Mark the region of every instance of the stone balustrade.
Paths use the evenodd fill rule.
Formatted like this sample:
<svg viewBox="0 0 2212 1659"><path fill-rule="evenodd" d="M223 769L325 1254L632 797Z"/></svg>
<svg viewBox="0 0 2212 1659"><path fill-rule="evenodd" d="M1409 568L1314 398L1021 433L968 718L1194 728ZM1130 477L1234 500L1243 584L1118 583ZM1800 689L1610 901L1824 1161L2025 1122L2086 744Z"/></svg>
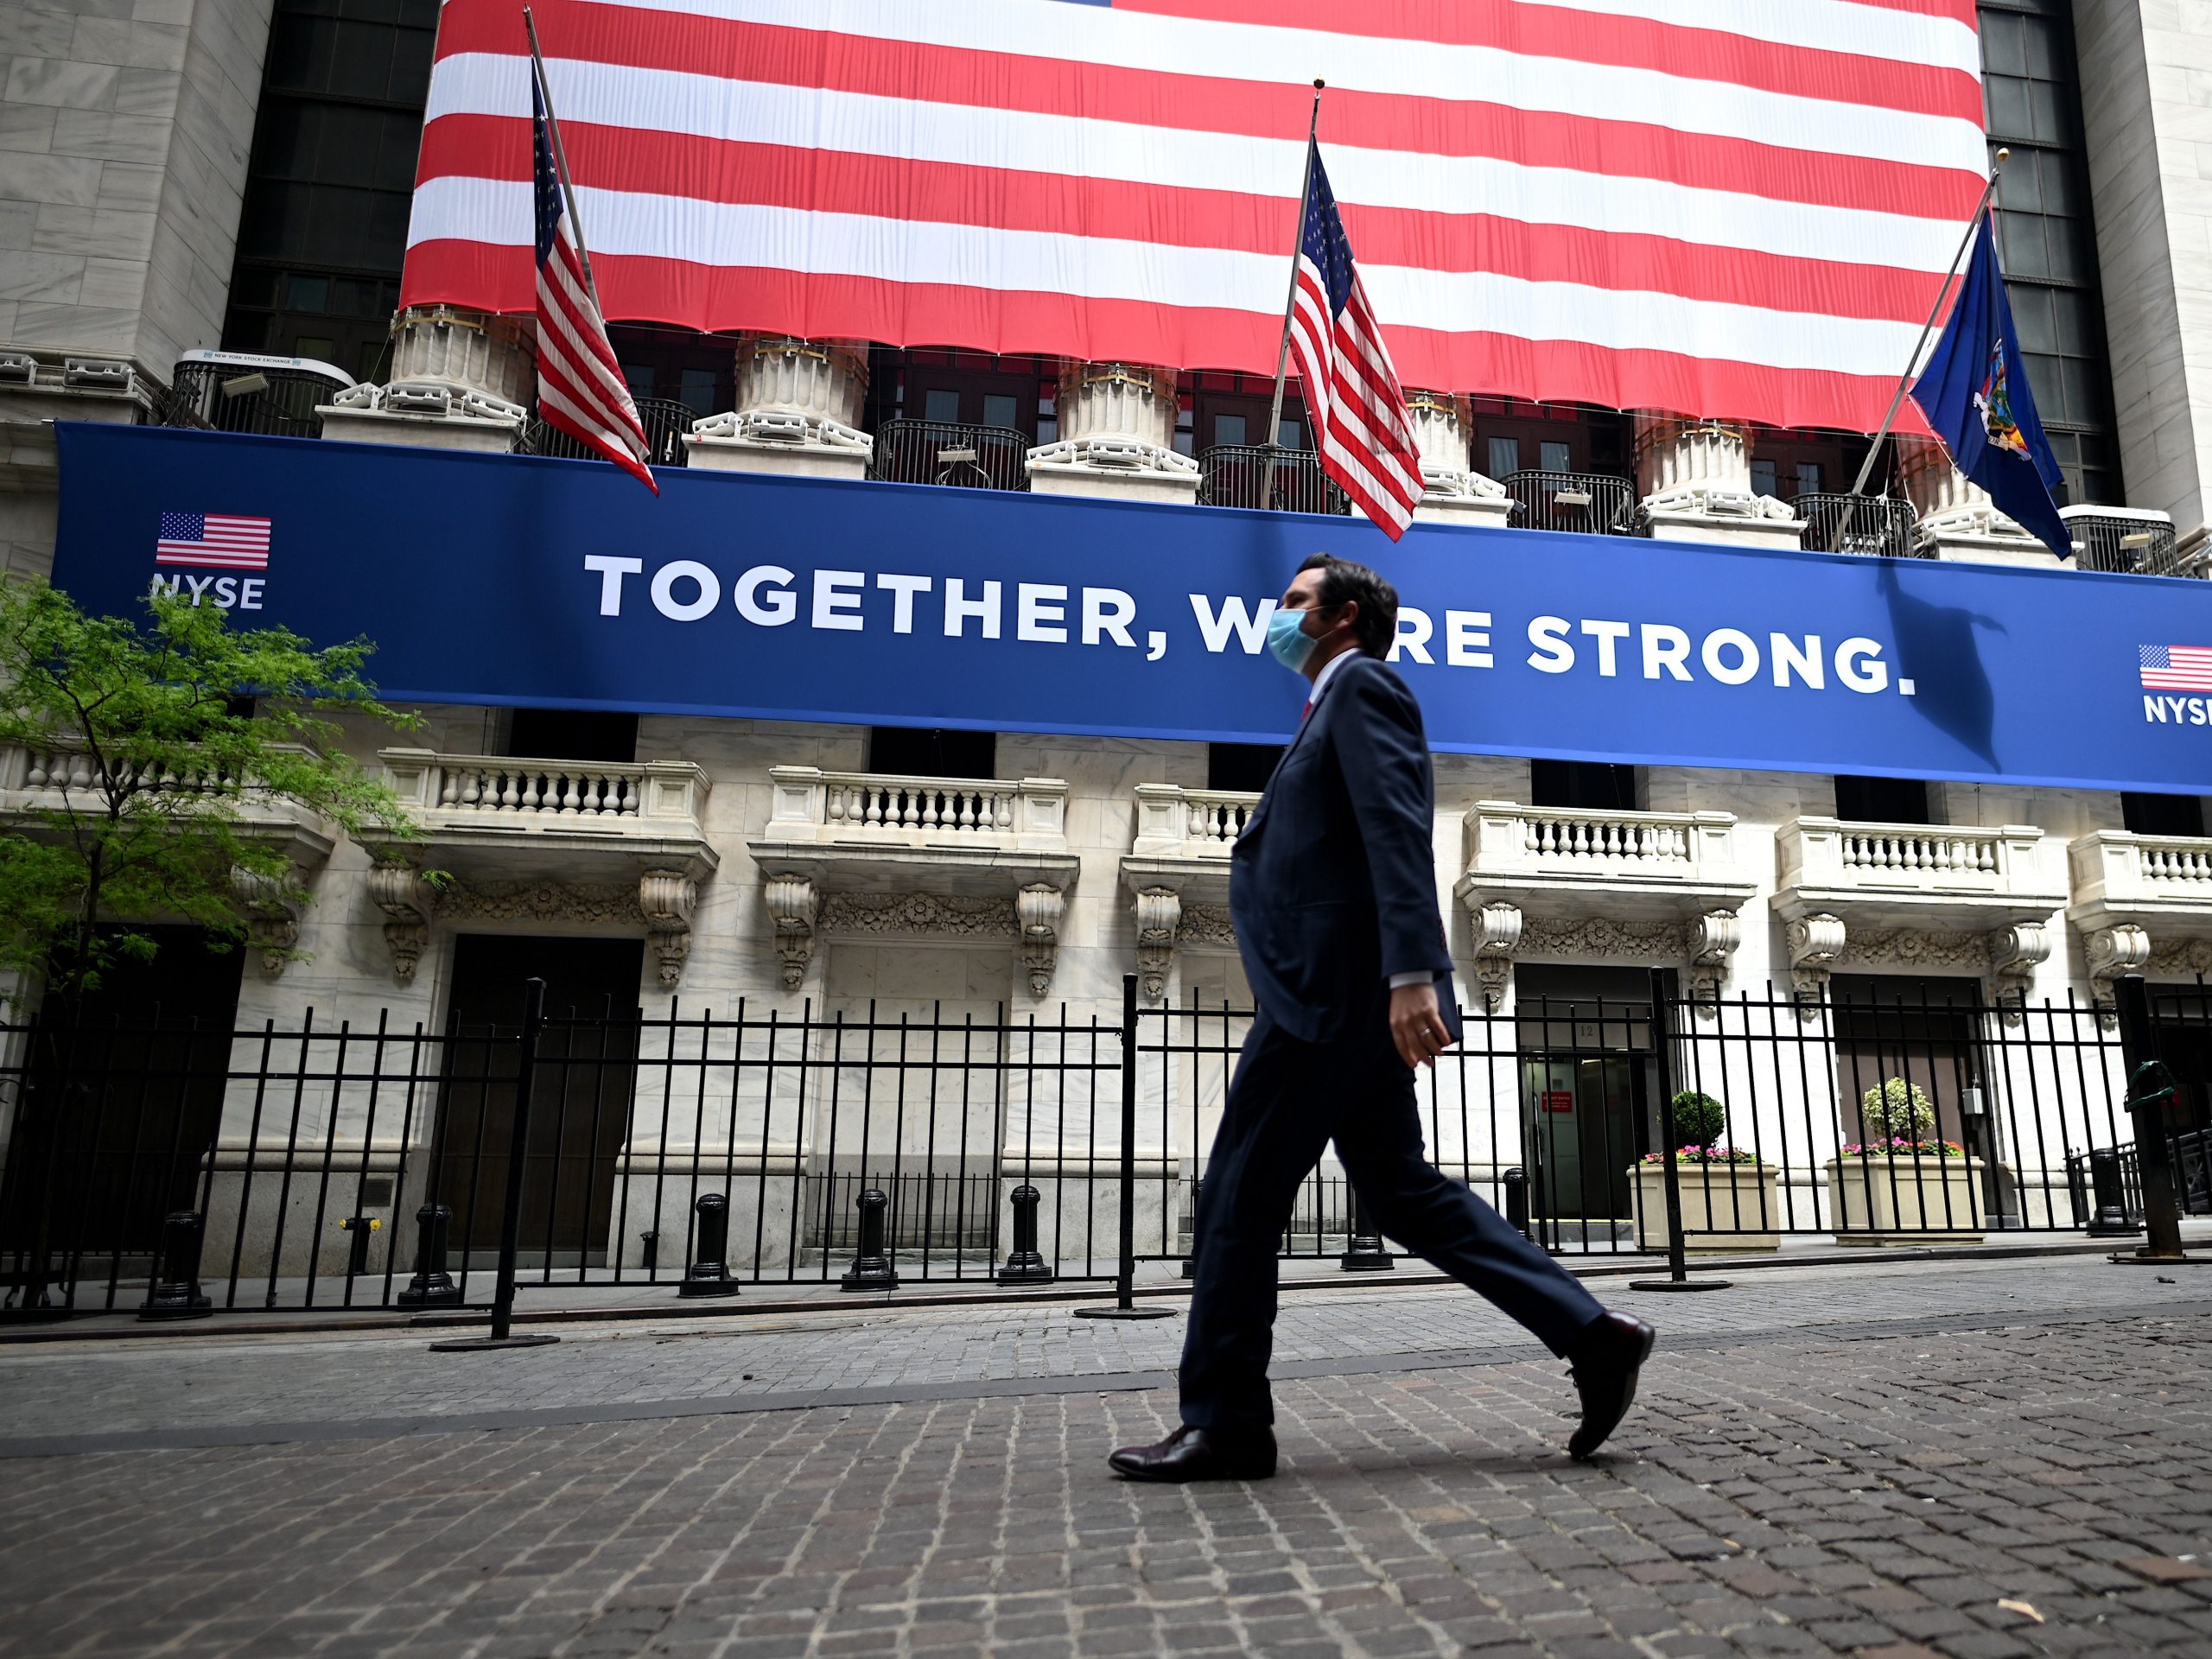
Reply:
<svg viewBox="0 0 2212 1659"><path fill-rule="evenodd" d="M2113 979L2122 974L2149 970L2170 976L2192 976L2212 972L2212 838L2143 835L2122 830L2098 831L2075 840L2069 849L2074 898L2069 914L2083 936L2093 987L2101 1001L2110 1001Z"/></svg>
<svg viewBox="0 0 2212 1659"><path fill-rule="evenodd" d="M1067 787L1062 780L1039 779L1014 780L950 779L827 772L813 767L779 766L769 771L775 798L766 837L783 842L835 842L868 840L918 847L971 845L975 847L1065 850Z"/></svg>
<svg viewBox="0 0 2212 1659"><path fill-rule="evenodd" d="M1491 800L1478 802L1464 816L1465 869L1454 889L1471 923L1477 976L1492 1007L1501 1005L1515 961L1528 955L1618 957L1624 960L1683 962L1694 994L1707 998L1719 990L1741 937L1740 910L1757 886L1738 863L1736 817L1723 812L1675 813L1553 808Z"/></svg>
<svg viewBox="0 0 2212 1659"><path fill-rule="evenodd" d="M667 829L699 835L710 785L703 770L684 762L612 763L537 758L448 754L417 749L389 749L378 753L390 784L433 836L489 829L497 832L549 830L548 820L570 820L620 834L627 824L649 836Z"/></svg>
<svg viewBox="0 0 2212 1659"><path fill-rule="evenodd" d="M1138 817L1134 852L1141 856L1156 855L1226 857L1233 849L1260 798L1256 792L1198 790L1171 785L1141 785L1135 789Z"/></svg>

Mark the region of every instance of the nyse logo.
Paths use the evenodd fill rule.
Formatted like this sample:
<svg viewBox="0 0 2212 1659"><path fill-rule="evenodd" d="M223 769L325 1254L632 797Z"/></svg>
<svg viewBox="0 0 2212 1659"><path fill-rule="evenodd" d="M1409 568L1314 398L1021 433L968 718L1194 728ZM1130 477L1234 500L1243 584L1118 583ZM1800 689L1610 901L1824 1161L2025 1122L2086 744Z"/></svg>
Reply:
<svg viewBox="0 0 2212 1659"><path fill-rule="evenodd" d="M259 610L271 552L272 523L266 516L168 511L159 513L155 553L156 566L179 568L176 574L164 575L158 568L152 582L151 593L185 596L195 606L208 602L225 609Z"/></svg>

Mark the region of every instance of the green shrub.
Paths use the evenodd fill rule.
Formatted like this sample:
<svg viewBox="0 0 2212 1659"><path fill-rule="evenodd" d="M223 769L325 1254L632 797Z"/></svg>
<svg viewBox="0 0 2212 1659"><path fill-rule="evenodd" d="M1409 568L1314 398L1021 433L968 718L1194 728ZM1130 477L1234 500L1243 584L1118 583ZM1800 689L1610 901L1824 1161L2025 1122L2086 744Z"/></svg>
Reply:
<svg viewBox="0 0 2212 1659"><path fill-rule="evenodd" d="M1927 1095L1917 1085L1893 1077L1877 1087L1866 1090L1861 1101L1865 1129L1868 1137L1916 1143L1928 1138L1936 1127L1936 1112Z"/></svg>
<svg viewBox="0 0 2212 1659"><path fill-rule="evenodd" d="M1722 1140L1726 1129L1726 1111L1723 1102L1695 1090L1683 1090L1672 1097L1675 1147L1712 1146Z"/></svg>

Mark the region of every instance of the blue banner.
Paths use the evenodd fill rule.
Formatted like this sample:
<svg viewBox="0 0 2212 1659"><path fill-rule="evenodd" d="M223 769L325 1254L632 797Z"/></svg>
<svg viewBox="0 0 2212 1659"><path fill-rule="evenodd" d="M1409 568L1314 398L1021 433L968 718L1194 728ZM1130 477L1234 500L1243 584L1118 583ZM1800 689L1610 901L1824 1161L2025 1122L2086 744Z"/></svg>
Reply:
<svg viewBox="0 0 2212 1659"><path fill-rule="evenodd" d="M1295 721L1305 688L1263 653L1267 615L1302 558L1323 550L1376 564L1402 595L1399 665L1421 699L1435 749L1623 762L1993 780L2113 790L2212 791L2212 684L2194 690L2173 664L2212 645L2212 583L2041 569L1733 549L1558 533L1416 526L1395 548L1363 520L910 486L662 470L658 500L608 465L149 429L63 424L57 583L95 612L132 614L155 582L325 644L365 635L378 647L370 670L387 698L1186 740L1282 741Z"/></svg>

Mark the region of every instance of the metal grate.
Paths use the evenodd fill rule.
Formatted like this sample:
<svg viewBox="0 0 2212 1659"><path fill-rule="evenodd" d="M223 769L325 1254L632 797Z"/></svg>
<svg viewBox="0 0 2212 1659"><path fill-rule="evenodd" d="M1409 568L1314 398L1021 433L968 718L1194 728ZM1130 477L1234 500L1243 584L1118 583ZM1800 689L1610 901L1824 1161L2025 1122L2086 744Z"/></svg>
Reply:
<svg viewBox="0 0 2212 1659"><path fill-rule="evenodd" d="M1270 448L1263 445L1223 445L1209 448L1199 454L1200 483L1198 499L1201 505L1344 515L1351 513L1349 498L1324 472L1316 451L1277 449L1271 499L1263 503L1261 499Z"/></svg>
<svg viewBox="0 0 2212 1659"><path fill-rule="evenodd" d="M1637 497L1630 480L1615 476L1534 470L1515 472L1498 480L1515 504L1509 524L1515 528L1619 536L1636 535Z"/></svg>
<svg viewBox="0 0 2212 1659"><path fill-rule="evenodd" d="M944 485L1006 491L1026 491L1030 487L1026 461L1031 441L1019 429L969 423L902 419L884 422L875 433L869 477L886 481Z"/></svg>
<svg viewBox="0 0 2212 1659"><path fill-rule="evenodd" d="M1843 541L1834 550L1847 554L1901 557L1914 556L1916 518L1910 502L1892 497L1853 496L1847 493L1802 493L1792 503L1802 524L1800 546L1805 550L1827 552L1834 543L1837 531L1848 516L1848 527Z"/></svg>
<svg viewBox="0 0 2212 1659"><path fill-rule="evenodd" d="M153 410L156 424L238 433L320 438L323 426L317 409L349 385L341 372L303 360L258 359L238 354L194 353L175 364L168 392L156 398Z"/></svg>
<svg viewBox="0 0 2212 1659"><path fill-rule="evenodd" d="M651 466L680 467L688 466L688 449L683 440L697 417L690 406L673 399L644 398L636 401L647 442L647 462ZM602 459L596 453L572 437L549 426L542 418L533 416L525 428L517 452L547 457L573 459Z"/></svg>

